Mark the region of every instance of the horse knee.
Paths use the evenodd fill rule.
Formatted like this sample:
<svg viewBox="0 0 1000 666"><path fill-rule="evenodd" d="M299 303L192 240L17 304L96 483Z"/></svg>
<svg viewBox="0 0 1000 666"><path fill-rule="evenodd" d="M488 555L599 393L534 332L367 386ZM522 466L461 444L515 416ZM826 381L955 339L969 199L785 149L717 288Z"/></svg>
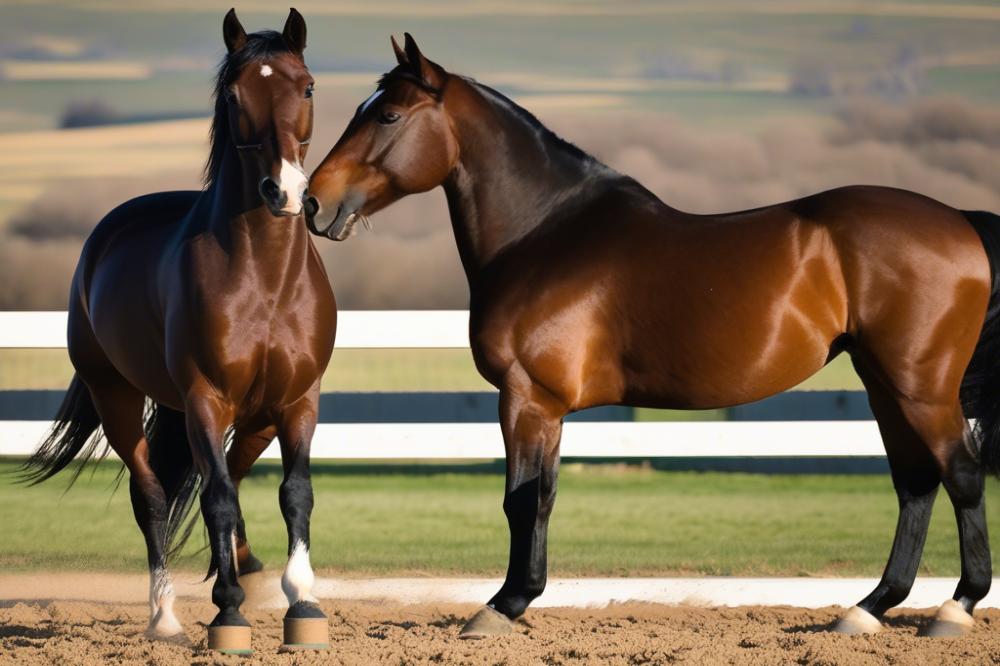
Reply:
<svg viewBox="0 0 1000 666"><path fill-rule="evenodd" d="M210 530L215 529L223 529L235 531L239 516L237 496L234 486L228 478L215 478L209 481L201 495L202 512L207 526Z"/></svg>
<svg viewBox="0 0 1000 666"><path fill-rule="evenodd" d="M292 513L302 512L309 516L313 507L314 501L312 484L310 478L295 475L286 477L279 487L279 503L283 514L287 516Z"/></svg>

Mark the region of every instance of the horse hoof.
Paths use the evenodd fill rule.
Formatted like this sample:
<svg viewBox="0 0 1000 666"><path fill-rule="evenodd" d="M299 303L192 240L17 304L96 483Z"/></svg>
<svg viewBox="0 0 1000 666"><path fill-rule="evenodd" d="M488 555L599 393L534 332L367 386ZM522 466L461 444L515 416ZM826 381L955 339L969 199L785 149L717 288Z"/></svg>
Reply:
<svg viewBox="0 0 1000 666"><path fill-rule="evenodd" d="M282 651L320 650L329 648L329 628L327 618L315 602L299 601L290 607L284 619L284 637Z"/></svg>
<svg viewBox="0 0 1000 666"><path fill-rule="evenodd" d="M186 635L185 635L182 627L172 612L166 612L162 607L151 620L147 628L144 633L145 637L150 640L171 642L178 643L190 643Z"/></svg>
<svg viewBox="0 0 1000 666"><path fill-rule="evenodd" d="M150 624L150 626L145 630L144 635L148 640L155 641L159 641L184 645L189 645L190 641L179 624L176 629Z"/></svg>
<svg viewBox="0 0 1000 666"><path fill-rule="evenodd" d="M458 636L462 639L480 639L491 636L507 635L513 631L513 622L504 615L489 606L483 606L465 625Z"/></svg>
<svg viewBox="0 0 1000 666"><path fill-rule="evenodd" d="M956 637L965 635L971 631L974 625L974 618L956 601L948 599L939 609L934 620L920 635L930 637Z"/></svg>
<svg viewBox="0 0 1000 666"><path fill-rule="evenodd" d="M216 625L208 627L208 648L224 654L249 655L253 653L251 645L251 627L235 625Z"/></svg>
<svg viewBox="0 0 1000 666"><path fill-rule="evenodd" d="M876 634L883 628L881 622L875 617L863 609L857 606L851 607L833 627L833 632L849 635Z"/></svg>

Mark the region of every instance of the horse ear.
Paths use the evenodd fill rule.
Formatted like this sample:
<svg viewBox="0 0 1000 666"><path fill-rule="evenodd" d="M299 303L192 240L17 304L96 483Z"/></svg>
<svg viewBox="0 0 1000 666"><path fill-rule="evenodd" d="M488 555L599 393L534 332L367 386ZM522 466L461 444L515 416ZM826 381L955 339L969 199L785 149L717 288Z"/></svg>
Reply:
<svg viewBox="0 0 1000 666"><path fill-rule="evenodd" d="M404 46L407 63L415 75L419 76L423 81L433 88L439 88L443 85L444 73L442 68L429 60L422 54L412 36L408 33L404 33L405 40Z"/></svg>
<svg viewBox="0 0 1000 666"><path fill-rule="evenodd" d="M390 39L397 61L398 65L407 65L409 62L406 53L399 45L395 39L394 35L390 35Z"/></svg>
<svg viewBox="0 0 1000 666"><path fill-rule="evenodd" d="M283 38L286 44L293 52L302 54L306 46L306 25L303 17L295 8L291 8L283 30Z"/></svg>
<svg viewBox="0 0 1000 666"><path fill-rule="evenodd" d="M247 37L245 30L236 15L235 9L231 8L225 16L223 27L223 34L228 53L232 54L240 49L245 45Z"/></svg>

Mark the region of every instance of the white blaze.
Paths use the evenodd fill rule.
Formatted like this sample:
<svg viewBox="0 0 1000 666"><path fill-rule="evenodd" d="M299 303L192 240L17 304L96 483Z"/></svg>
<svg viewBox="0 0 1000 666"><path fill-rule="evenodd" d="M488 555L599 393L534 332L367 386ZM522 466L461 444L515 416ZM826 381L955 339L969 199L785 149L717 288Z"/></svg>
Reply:
<svg viewBox="0 0 1000 666"><path fill-rule="evenodd" d="M263 64L260 70L260 75L265 78L270 76L273 74L273 70L268 64Z"/></svg>
<svg viewBox="0 0 1000 666"><path fill-rule="evenodd" d="M299 214L302 209L302 198L308 183L308 179L301 165L291 163L283 158L282 165L279 175L279 186L287 198L283 211L295 215Z"/></svg>
<svg viewBox="0 0 1000 666"><path fill-rule="evenodd" d="M307 601L316 602L316 598L311 595L311 590L314 583L314 575L310 562L309 552L303 541L297 541L293 548L281 580L281 586L290 606L300 601Z"/></svg>

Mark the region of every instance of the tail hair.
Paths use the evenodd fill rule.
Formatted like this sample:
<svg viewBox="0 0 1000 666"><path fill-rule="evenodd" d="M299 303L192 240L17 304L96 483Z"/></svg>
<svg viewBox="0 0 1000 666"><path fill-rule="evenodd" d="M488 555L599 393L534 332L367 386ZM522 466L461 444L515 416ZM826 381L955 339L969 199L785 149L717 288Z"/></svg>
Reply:
<svg viewBox="0 0 1000 666"><path fill-rule="evenodd" d="M165 547L168 558L172 558L180 552L195 527L197 516L188 519L200 485L200 476L194 463L188 441L184 414L159 404L151 403L144 417L144 426L149 448L149 464L161 484L166 497L167 519ZM88 388L78 376L74 375L49 432L38 448L19 469L20 479L34 485L49 479L76 461L76 465L68 486L74 485L88 461L105 459L110 449L103 437L100 419Z"/></svg>
<svg viewBox="0 0 1000 666"><path fill-rule="evenodd" d="M77 459L78 463L70 480L70 487L78 478L86 462L96 456L102 460L108 453L107 445L97 454L102 438L99 416L88 388L78 376L74 375L49 432L38 448L19 469L21 479L33 485L43 482L64 469Z"/></svg>
<svg viewBox="0 0 1000 666"><path fill-rule="evenodd" d="M991 268L991 294L984 324L972 358L964 376L961 388L961 400L965 417L977 419L972 434L978 447L981 467L989 473L1000 477L1000 216L983 211L965 211L964 215L977 231L983 243Z"/></svg>
<svg viewBox="0 0 1000 666"><path fill-rule="evenodd" d="M167 520L165 544L168 560L179 554L190 537L197 522L197 514L190 516L200 485L200 475L194 463L188 439L184 414L160 404L153 403L147 411L145 426L147 440L149 444L149 463L164 489L167 507Z"/></svg>

